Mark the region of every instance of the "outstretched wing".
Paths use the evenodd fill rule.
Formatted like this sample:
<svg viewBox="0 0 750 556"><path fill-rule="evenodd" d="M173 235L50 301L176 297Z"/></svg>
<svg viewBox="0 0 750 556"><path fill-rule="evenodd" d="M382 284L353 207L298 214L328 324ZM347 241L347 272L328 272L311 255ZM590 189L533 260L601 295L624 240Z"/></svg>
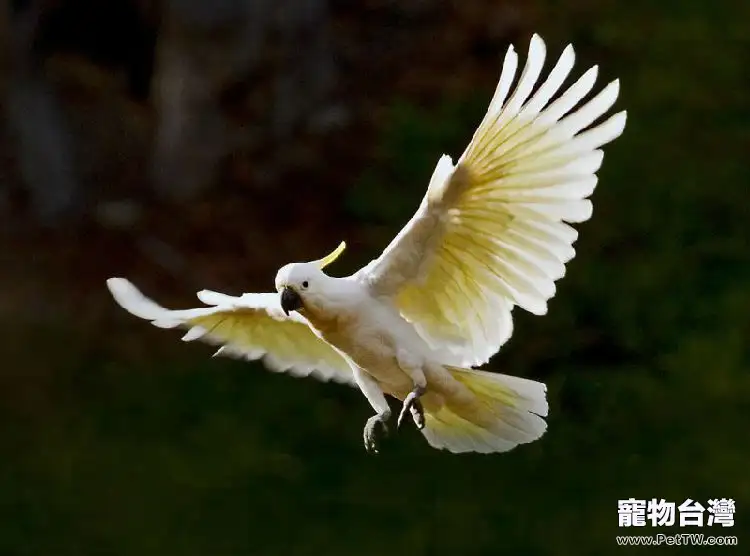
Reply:
<svg viewBox="0 0 750 556"><path fill-rule="evenodd" d="M592 214L592 203L586 199L594 190L604 153L598 148L619 136L625 127L626 112L620 112L593 126L613 105L619 93L619 81L612 82L591 99L578 106L594 86L598 69L594 65L550 104L574 65L574 48L567 46L546 80L536 86L545 60L545 43L536 35L532 36L527 62L513 91L509 96L519 62L512 46L507 51L501 76L487 113L456 166L446 154L438 162L421 205L414 216L380 256L358 272L355 277L369 283L374 293L393 297L403 315L433 347L447 349L454 365L469 366L484 364L512 334L511 308L517 305L535 314L546 314L548 300L555 295L555 282L565 274L565 263L573 258L577 231L567 224L586 221Z"/></svg>
<svg viewBox="0 0 750 556"><path fill-rule="evenodd" d="M325 381L330 380L355 385L353 374L346 360L333 348L315 335L304 321L293 312L287 317L280 308L277 294L268 293L251 293L236 297L204 290L198 293L198 298L209 307L181 310L170 310L163 308L144 296L132 283L122 278L112 278L107 281L108 288L119 305L135 316L148 320L154 325L161 328L180 328L188 329L182 340L189 341L198 339L222 346L217 353L243 357L251 360L262 359L270 370L289 373L296 376L312 376Z"/></svg>

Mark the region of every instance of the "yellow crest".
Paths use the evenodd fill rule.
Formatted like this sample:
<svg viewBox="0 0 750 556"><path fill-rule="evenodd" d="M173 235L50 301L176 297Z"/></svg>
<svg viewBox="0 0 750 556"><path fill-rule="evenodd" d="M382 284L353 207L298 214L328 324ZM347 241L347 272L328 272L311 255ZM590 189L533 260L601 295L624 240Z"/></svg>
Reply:
<svg viewBox="0 0 750 556"><path fill-rule="evenodd" d="M324 258L320 259L317 263L320 269L323 269L327 266L335 261L341 254L345 250L346 244L343 240L336 249Z"/></svg>

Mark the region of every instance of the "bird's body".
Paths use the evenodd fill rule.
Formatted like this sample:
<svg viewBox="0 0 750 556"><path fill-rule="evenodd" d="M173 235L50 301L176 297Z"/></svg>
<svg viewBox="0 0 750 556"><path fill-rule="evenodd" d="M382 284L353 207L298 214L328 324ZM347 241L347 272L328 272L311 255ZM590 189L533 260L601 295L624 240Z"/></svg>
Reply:
<svg viewBox="0 0 750 556"><path fill-rule="evenodd" d="M424 375L425 393L420 400L429 413L435 413L445 406L462 408L480 401L478 397L451 374L451 366L444 365L445 355L428 345L415 329L414 325L406 320L388 298L373 297L368 290L367 285L352 279L327 277L330 282L325 302L307 307L299 311L315 334L336 349L360 374L360 380L372 380L383 393L403 401L414 388L415 379L408 372L419 368Z"/></svg>
<svg viewBox="0 0 750 556"><path fill-rule="evenodd" d="M400 344L407 345L414 356L426 360L430 354L430 348L388 300L371 297L365 285L351 279L330 277L330 290L325 299L300 309L299 313L305 318L316 335L330 344L355 365L387 389L385 393L394 394L405 389L407 394L413 384L399 366L397 356Z"/></svg>
<svg viewBox="0 0 750 556"><path fill-rule="evenodd" d="M597 67L591 68L555 98L574 65L573 47L567 46L544 82L537 83L545 58L545 44L536 34L531 40L528 59L513 90L518 60L512 46L507 53L498 85L484 119L456 164L446 155L440 157L418 211L378 258L349 277L335 278L323 272L344 250L344 244L319 261L286 264L275 276L276 293L243 294L239 298L206 290L197 295L208 307L176 311L164 309L143 296L132 284L118 277L107 282L116 301L133 314L164 328L188 328L184 340L202 339L223 345L219 352L262 360L272 370L348 383L359 388L377 413L365 425L364 438L367 450L375 450L376 430L390 419L387 394L403 402L398 424L409 414L432 446L456 452L500 452L539 438L546 429L546 387L537 381L474 369L487 362L510 337L513 330L511 311L517 305L535 314L543 315L569 260L573 258L577 233L568 223L585 222L591 215L591 195L603 157L600 147L623 133L625 111L594 124L614 103L620 90L617 80L576 108L595 85Z"/></svg>
<svg viewBox="0 0 750 556"><path fill-rule="evenodd" d="M450 400L461 394L467 395L465 387L451 376L449 372L442 364L440 354L431 348L418 333L412 324L407 321L388 298L372 297L366 285L354 279L326 277L330 280L330 292L326 296L326 300L318 305L307 306L299 311L316 335L332 346L366 377L374 381L384 393L403 401L414 386L414 380L403 368L421 368L425 376L427 392L421 400L426 405L437 410L446 398Z"/></svg>

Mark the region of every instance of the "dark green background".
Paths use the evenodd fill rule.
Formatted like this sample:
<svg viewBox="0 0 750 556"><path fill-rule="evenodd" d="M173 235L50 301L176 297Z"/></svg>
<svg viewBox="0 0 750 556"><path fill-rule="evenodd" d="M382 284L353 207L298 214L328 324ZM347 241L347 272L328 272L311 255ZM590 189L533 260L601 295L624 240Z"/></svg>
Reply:
<svg viewBox="0 0 750 556"><path fill-rule="evenodd" d="M152 343L175 345L128 361L87 342L72 327L35 329L26 333L28 353L42 354L54 377L48 380L50 408L37 413L16 411L13 392L6 390L0 413L0 554L10 556L127 555L149 556L308 555L603 555L636 552L616 546L617 524L617 499L633 497L670 499L730 497L737 501L737 526L713 534L738 534L740 546L722 551L747 554L749 517L750 315L748 83L750 12L747 1L538 2L529 28L546 38L552 56L572 41L582 64L601 63L601 82L621 78L620 107L630 111L625 134L607 148L592 221L581 226L577 252L545 318L516 312L516 334L489 367L549 383L549 430L542 440L500 456L456 456L433 450L412 430L388 440L378 457L367 456L361 445L361 427L372 410L357 390L267 373L258 365L210 358L209 347L180 345L176 333L143 331L147 324L123 319L111 334L145 333ZM341 209L356 225L370 228L382 247L413 212L440 153L460 154L492 94L490 88L425 109L407 97L394 102L372 158L372 170L355 176ZM351 251L336 270L344 272L378 254ZM650 554L683 554L691 548L640 548ZM9 360L14 376L24 375L24 358ZM696 554L717 554L721 548L694 548ZM10 335L17 325L7 321L2 326Z"/></svg>

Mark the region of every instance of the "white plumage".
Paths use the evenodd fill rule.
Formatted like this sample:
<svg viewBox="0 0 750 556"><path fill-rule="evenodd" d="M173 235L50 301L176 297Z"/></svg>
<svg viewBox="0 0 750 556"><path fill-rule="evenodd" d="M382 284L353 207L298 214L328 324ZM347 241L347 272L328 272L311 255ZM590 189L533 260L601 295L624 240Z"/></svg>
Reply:
<svg viewBox="0 0 750 556"><path fill-rule="evenodd" d="M564 91L560 92L574 65L574 49L568 45L544 81L539 82L546 56L543 39L533 35L525 66L516 82L518 55L509 47L499 82L486 114L468 146L455 165L447 154L439 159L423 199L414 216L378 258L350 277L330 278L322 270L343 252L343 244L327 258L308 263L292 263L282 268L276 276L277 294L244 294L240 298L203 290L197 297L209 307L179 311L166 310L144 297L132 284L118 277L107 282L117 302L130 312L162 328L187 327L186 341L200 338L223 346L220 352L263 360L270 369L358 385L377 413L365 426L365 443L369 450L375 448L375 431L390 415L385 393L404 401L399 421L410 413L431 446L455 451L499 452L538 438L544 433L547 402L543 383L470 369L485 363L513 334L512 309L517 305L539 316L546 313L548 300L555 295L555 281L564 276L566 263L574 257L577 232L568 224L587 221L592 213L591 196L603 158L602 146L622 134L627 116L624 110L598 122L614 104L620 89L616 80L583 103L596 84L597 66L592 67Z"/></svg>

